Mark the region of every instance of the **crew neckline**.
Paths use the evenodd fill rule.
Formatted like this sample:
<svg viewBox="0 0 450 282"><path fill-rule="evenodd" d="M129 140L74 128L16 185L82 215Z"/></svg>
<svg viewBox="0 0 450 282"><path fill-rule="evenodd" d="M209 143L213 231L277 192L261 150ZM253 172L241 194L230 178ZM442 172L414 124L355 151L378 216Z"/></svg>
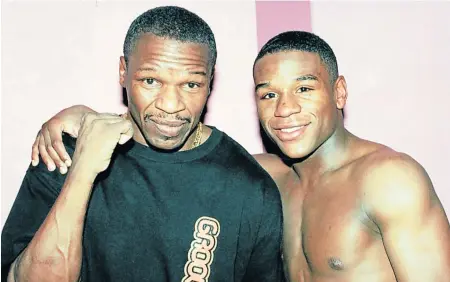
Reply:
<svg viewBox="0 0 450 282"><path fill-rule="evenodd" d="M222 132L213 126L207 126L212 129L212 130L210 135L206 141L198 146L192 149L183 151L173 152L168 153L168 152L157 151L150 147L142 144L132 139L131 142L129 150L127 153L140 157L152 160L153 161L167 163L177 163L188 162L199 159L205 156L211 152L218 144L223 136L223 132Z"/></svg>

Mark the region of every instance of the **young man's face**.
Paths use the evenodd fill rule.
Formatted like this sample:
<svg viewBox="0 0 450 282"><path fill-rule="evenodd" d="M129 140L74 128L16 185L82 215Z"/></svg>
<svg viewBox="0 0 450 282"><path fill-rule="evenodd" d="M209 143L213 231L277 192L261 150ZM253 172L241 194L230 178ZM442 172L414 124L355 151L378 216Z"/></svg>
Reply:
<svg viewBox="0 0 450 282"><path fill-rule="evenodd" d="M331 136L337 124L339 109L342 109L345 103L340 97L336 97L335 93L341 93L344 89L346 95L345 82L342 77L332 86L327 71L318 54L298 51L288 51L269 54L264 56L255 63L254 75L258 113L262 126L271 139L275 142L284 154L291 158L303 158L314 152L317 148Z"/></svg>
<svg viewBox="0 0 450 282"><path fill-rule="evenodd" d="M138 41L134 50L128 59L127 67L122 56L120 66L120 83L127 91L129 111L134 121L135 129L135 139L142 144L146 142L160 149L167 150L177 150L181 148L198 122L200 118L208 97L211 78L211 67L208 47L202 44L180 42L172 39L167 39L150 34L144 34Z"/></svg>

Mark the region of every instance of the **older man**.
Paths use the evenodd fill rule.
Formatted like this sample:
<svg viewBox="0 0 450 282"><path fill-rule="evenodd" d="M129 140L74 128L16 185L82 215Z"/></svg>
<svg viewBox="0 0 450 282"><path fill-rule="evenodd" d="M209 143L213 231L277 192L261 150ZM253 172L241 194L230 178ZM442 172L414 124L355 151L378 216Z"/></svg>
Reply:
<svg viewBox="0 0 450 282"><path fill-rule="evenodd" d="M195 14L178 7L160 7L145 12L133 21L125 38L123 55L120 59L120 83L128 91L128 117L124 118L115 115L91 114L84 116L77 140L70 138L64 138L64 148L71 156L71 167L66 177L49 171L41 164L29 168L2 233L2 276L9 281L272 281L283 280L280 251L282 228L281 200L276 185L270 177L242 147L224 133L215 128L202 125L199 121L208 97L216 58L216 47L213 33L205 22Z"/></svg>

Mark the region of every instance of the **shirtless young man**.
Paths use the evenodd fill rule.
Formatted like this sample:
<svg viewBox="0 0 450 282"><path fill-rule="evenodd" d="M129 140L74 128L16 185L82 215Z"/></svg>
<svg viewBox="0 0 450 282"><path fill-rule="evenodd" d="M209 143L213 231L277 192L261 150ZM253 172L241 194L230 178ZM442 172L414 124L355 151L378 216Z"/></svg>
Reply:
<svg viewBox="0 0 450 282"><path fill-rule="evenodd" d="M379 144L358 138L345 129L342 112L348 95L344 77L339 75L335 55L327 43L311 33L294 31L280 34L271 39L260 51L254 65L255 90L259 117L263 128L284 154L293 160L293 166L287 166L275 155L260 155L254 156L271 175L278 184L282 198L284 213L284 255L285 267L290 281L341 282L388 282L392 281L411 282L439 282L450 281L450 231L447 217L424 168L409 156ZM45 124L33 147L33 162L37 161L39 152L46 163L63 164L64 152L59 145L62 130L76 135L80 116L90 108L78 106L64 110Z"/></svg>

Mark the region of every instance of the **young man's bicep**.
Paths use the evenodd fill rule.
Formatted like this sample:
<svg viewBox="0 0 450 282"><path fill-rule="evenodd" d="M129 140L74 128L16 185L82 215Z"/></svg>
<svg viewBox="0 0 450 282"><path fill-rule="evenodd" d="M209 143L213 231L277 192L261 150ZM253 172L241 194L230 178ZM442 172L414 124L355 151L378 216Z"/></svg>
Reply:
<svg viewBox="0 0 450 282"><path fill-rule="evenodd" d="M434 207L424 214L410 210L409 213L405 213L405 217L415 217L415 220L406 219L402 220L398 219L393 220L390 225L385 227L382 231L383 243L387 254L393 268L395 274L399 282L404 281L446 281L450 272L450 240L448 223L440 207Z"/></svg>
<svg viewBox="0 0 450 282"><path fill-rule="evenodd" d="M450 272L450 232L448 220L433 187L430 179L424 169L416 162L410 158L402 157L393 160L374 170L375 172L370 182L372 186L366 191L368 195L367 200L369 210L380 229L385 250L397 279L399 282L406 281L410 282L417 281L446 281Z"/></svg>

